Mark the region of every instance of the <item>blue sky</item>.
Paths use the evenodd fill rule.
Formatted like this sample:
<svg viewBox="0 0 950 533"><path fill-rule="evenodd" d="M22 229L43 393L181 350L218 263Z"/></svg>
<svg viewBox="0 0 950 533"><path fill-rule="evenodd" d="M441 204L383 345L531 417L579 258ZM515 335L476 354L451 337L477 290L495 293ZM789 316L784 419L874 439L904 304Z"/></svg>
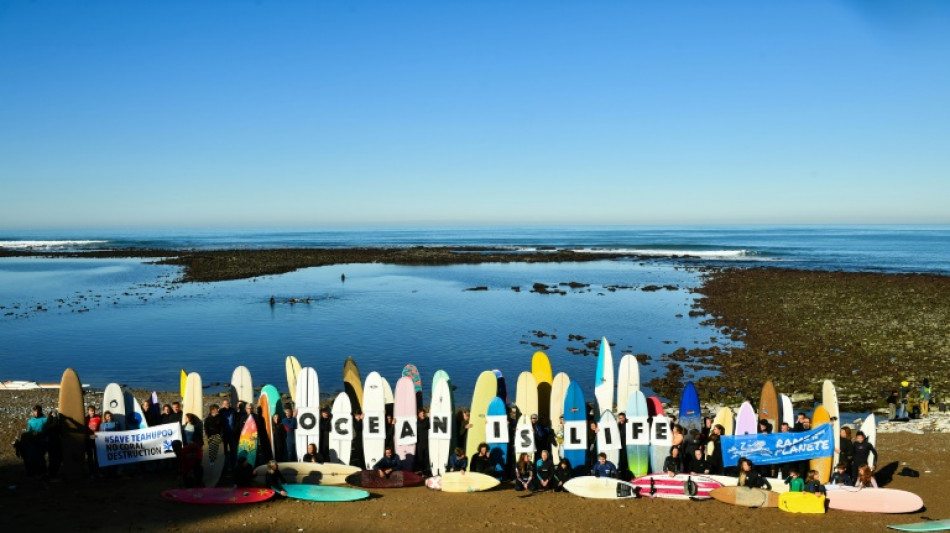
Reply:
<svg viewBox="0 0 950 533"><path fill-rule="evenodd" d="M950 223L950 31L950 2L552 2L299 2L262 0L257 2L0 2L0 228L97 227L561 224Z"/></svg>

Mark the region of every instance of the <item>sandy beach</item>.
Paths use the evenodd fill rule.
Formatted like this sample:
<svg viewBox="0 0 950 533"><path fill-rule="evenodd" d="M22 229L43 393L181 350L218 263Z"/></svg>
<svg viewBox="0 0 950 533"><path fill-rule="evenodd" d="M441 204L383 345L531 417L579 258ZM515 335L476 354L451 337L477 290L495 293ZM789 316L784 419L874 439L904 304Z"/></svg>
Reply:
<svg viewBox="0 0 950 533"><path fill-rule="evenodd" d="M161 491L178 486L174 472L130 472L115 478L90 478L74 483L27 478L10 445L0 449L0 474L8 527L42 526L47 529L69 531L363 531L384 528L391 531L416 531L423 528L436 531L533 530L595 531L653 531L670 528L680 531L748 531L817 529L827 531L883 530L888 524L917 522L950 517L950 501L945 496L945 488L950 481L950 441L945 434L950 418L943 412L928 420L882 426L877 443L881 454L880 480L886 487L911 491L923 497L926 509L906 516L830 511L824 515L795 515L774 508L752 509L737 507L710 500L699 502L644 498L618 501L589 500L569 494L547 492L524 496L506 484L486 493L446 494L421 487L373 491L370 500L333 504L280 500L245 506L197 506L163 501ZM11 443L24 426L30 405L56 405L56 391L1 391L0 437ZM918 478L893 475L906 466L921 472ZM172 399L172 393L162 393L162 401ZM96 402L97 394L87 394L87 398Z"/></svg>

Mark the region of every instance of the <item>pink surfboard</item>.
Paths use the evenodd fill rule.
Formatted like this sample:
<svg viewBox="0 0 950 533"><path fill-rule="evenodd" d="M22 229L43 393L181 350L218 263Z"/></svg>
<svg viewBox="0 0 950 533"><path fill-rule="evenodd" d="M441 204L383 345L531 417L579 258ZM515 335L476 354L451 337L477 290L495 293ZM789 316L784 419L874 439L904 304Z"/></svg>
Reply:
<svg viewBox="0 0 950 533"><path fill-rule="evenodd" d="M827 496L829 509L858 512L891 513L907 513L919 511L924 505L923 500L917 495L907 491L883 488L844 488L828 491Z"/></svg>
<svg viewBox="0 0 950 533"><path fill-rule="evenodd" d="M648 415L651 417L664 414L662 403L658 397L654 396L649 396L647 399L647 405Z"/></svg>
<svg viewBox="0 0 950 533"><path fill-rule="evenodd" d="M412 377L404 376L397 381L394 396L394 415L396 423L394 439L395 443L395 453L401 461L403 470L413 470L416 448L416 428L417 410L415 386ZM411 432L413 438L407 438ZM400 444L401 439L405 442Z"/></svg>
<svg viewBox="0 0 950 533"><path fill-rule="evenodd" d="M640 488L640 497L646 497L650 496L677 499L706 499L711 498L710 491L723 486L722 484L708 477L697 475L680 474L672 477L665 473L657 473L637 478L632 481L633 485ZM695 488L695 494L691 493L690 488ZM693 483L694 487L688 484Z"/></svg>
<svg viewBox="0 0 950 533"><path fill-rule="evenodd" d="M162 498L172 501L195 504L228 505L244 504L264 502L272 498L276 494L274 490L266 488L195 488L193 489L174 489L163 491Z"/></svg>
<svg viewBox="0 0 950 533"><path fill-rule="evenodd" d="M734 434L737 436L744 435L757 434L758 422L756 413L750 402L744 402L741 406L736 417Z"/></svg>

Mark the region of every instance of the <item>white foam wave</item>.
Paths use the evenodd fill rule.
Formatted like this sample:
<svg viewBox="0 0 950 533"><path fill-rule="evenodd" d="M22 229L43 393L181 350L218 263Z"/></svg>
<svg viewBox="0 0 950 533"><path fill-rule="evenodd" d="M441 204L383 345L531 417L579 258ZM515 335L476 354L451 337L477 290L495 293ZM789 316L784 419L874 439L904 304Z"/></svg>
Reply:
<svg viewBox="0 0 950 533"><path fill-rule="evenodd" d="M749 259L760 259L755 252L747 250L693 250L671 249L648 249L626 248L585 248L581 249L574 249L573 252L596 254L628 254L641 256L658 257L695 257L705 259L736 260Z"/></svg>
<svg viewBox="0 0 950 533"><path fill-rule="evenodd" d="M103 240L19 240L17 241L0 241L0 248L23 249L48 248L58 248L72 246L81 246L106 243L109 241Z"/></svg>

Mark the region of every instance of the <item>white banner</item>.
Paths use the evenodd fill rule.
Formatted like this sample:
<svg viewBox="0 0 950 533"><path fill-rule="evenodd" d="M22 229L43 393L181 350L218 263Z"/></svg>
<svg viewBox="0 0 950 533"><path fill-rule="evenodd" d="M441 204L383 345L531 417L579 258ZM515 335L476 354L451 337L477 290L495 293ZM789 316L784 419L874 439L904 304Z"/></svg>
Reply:
<svg viewBox="0 0 950 533"><path fill-rule="evenodd" d="M491 444L508 443L508 434L507 417L504 415L494 415L490 416L486 416L486 443Z"/></svg>
<svg viewBox="0 0 950 533"><path fill-rule="evenodd" d="M451 427L451 415L445 414L447 415L430 415L430 427L429 438L437 440L452 440Z"/></svg>
<svg viewBox="0 0 950 533"><path fill-rule="evenodd" d="M352 427L352 418L349 416L340 416L332 420L331 427L331 433L330 438L340 440L353 440Z"/></svg>
<svg viewBox="0 0 950 533"><path fill-rule="evenodd" d="M412 416L407 417L396 417L395 434L395 444L398 446L416 444L417 440L416 431L416 417Z"/></svg>
<svg viewBox="0 0 950 533"><path fill-rule="evenodd" d="M651 436L650 441L651 445L672 446L672 431L669 424L670 420L666 416L658 415L653 418L653 422L651 430Z"/></svg>
<svg viewBox="0 0 950 533"><path fill-rule="evenodd" d="M318 407L299 407L297 415L298 427L296 432L302 435L311 436L315 436L319 435L319 430L320 412Z"/></svg>
<svg viewBox="0 0 950 533"><path fill-rule="evenodd" d="M597 446L598 452L603 452L615 450L620 450L622 447L619 433L619 429L614 426L603 424L597 433Z"/></svg>
<svg viewBox="0 0 950 533"><path fill-rule="evenodd" d="M174 458L172 443L177 440L182 440L180 424L175 423L156 426L150 428L116 432L96 432L96 448L99 466L103 467L131 463Z"/></svg>
<svg viewBox="0 0 950 533"><path fill-rule="evenodd" d="M372 412L368 411L364 413L363 438L367 440L385 440L386 436L386 418L384 412Z"/></svg>
<svg viewBox="0 0 950 533"><path fill-rule="evenodd" d="M566 450L587 450L587 423L584 421L566 421L564 424L564 439L561 446Z"/></svg>
<svg viewBox="0 0 950 533"><path fill-rule="evenodd" d="M519 424L516 426L514 447L517 453L534 453L536 450L536 444L534 440L534 433L532 425L529 423L527 424Z"/></svg>
<svg viewBox="0 0 950 533"><path fill-rule="evenodd" d="M648 421L648 417L642 416L634 416L629 418L626 427L626 445L650 445L650 425Z"/></svg>

